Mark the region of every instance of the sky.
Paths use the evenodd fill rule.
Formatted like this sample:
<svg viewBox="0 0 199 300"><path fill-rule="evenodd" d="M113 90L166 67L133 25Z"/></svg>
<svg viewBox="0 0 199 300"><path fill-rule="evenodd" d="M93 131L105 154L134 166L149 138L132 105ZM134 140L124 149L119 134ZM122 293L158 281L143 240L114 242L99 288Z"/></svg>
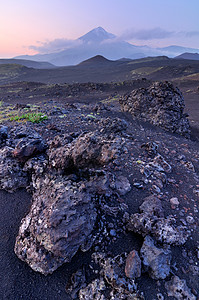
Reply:
<svg viewBox="0 0 199 300"><path fill-rule="evenodd" d="M39 52L43 45L51 45L56 41L70 41L78 38L94 28L101 26L106 30L127 41L135 45L147 45L153 47L163 47L171 45L179 45L199 49L199 0L33 0L0 0L0 58L11 57L24 54L35 54Z"/></svg>

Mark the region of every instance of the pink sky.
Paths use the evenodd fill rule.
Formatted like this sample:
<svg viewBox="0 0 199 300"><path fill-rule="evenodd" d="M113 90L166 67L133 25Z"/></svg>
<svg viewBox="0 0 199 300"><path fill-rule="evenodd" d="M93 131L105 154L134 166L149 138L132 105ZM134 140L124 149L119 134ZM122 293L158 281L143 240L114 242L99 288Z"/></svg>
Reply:
<svg viewBox="0 0 199 300"><path fill-rule="evenodd" d="M157 27L169 32L174 32L173 37L163 38L154 38L138 40L136 38L129 40L134 44L140 45L159 46L165 46L175 44L195 48L199 48L199 17L198 19L199 4L199 0L169 0L165 1L155 0L100 0L76 0L72 1L62 0L9 0L1 2L0 19L0 57L11 57L23 54L34 54L35 52L29 48L32 45L37 45L41 42L50 41L58 38L75 39L96 27L101 26L111 33L119 36L127 31L145 29L152 29Z"/></svg>

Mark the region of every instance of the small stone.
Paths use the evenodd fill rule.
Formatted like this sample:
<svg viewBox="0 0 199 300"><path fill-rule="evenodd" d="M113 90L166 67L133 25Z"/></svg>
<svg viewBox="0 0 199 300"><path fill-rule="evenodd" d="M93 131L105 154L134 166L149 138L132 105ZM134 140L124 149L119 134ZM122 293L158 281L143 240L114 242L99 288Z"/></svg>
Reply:
<svg viewBox="0 0 199 300"><path fill-rule="evenodd" d="M116 231L113 229L110 230L110 235L114 237L116 236Z"/></svg>
<svg viewBox="0 0 199 300"><path fill-rule="evenodd" d="M176 206L180 205L179 204L178 198L176 197L174 197L170 199L170 201L171 205Z"/></svg>
<svg viewBox="0 0 199 300"><path fill-rule="evenodd" d="M187 215L186 220L189 224L193 224L195 221L193 217L192 216L188 216Z"/></svg>
<svg viewBox="0 0 199 300"><path fill-rule="evenodd" d="M146 236L144 242L140 251L141 257L143 260L143 264L145 268L149 273L150 277L157 280L160 279L164 279L169 275L170 271L170 266L171 254L169 249L166 250L162 248L157 248L154 243L154 241L150 236Z"/></svg>
<svg viewBox="0 0 199 300"><path fill-rule="evenodd" d="M164 300L164 296L160 293L157 294L157 299L160 300Z"/></svg>
<svg viewBox="0 0 199 300"><path fill-rule="evenodd" d="M131 186L128 179L126 177L122 176L118 176L118 178L117 178L115 183L115 187L118 193L122 196L129 192L131 190Z"/></svg>
<svg viewBox="0 0 199 300"><path fill-rule="evenodd" d="M141 261L137 251L133 250L134 251L131 251L127 257L126 262L125 269L125 273L128 278L133 279L141 276Z"/></svg>
<svg viewBox="0 0 199 300"><path fill-rule="evenodd" d="M138 189L142 189L143 188L143 184L141 183L136 182L132 185Z"/></svg>
<svg viewBox="0 0 199 300"><path fill-rule="evenodd" d="M155 185L151 186L153 187L153 191L158 194L162 192L161 191L159 187Z"/></svg>

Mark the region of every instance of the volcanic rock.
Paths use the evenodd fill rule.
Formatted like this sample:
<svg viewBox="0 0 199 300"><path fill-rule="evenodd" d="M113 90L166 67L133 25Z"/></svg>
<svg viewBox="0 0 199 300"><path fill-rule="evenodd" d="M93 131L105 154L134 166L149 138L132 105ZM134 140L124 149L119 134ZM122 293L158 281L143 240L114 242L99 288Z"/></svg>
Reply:
<svg viewBox="0 0 199 300"><path fill-rule="evenodd" d="M43 139L41 137L37 138L32 137L27 136L29 137L24 137L20 139L20 140L17 144L13 152L14 157L16 157L19 161L24 162L29 158L38 154L45 152L46 148L47 150L47 145Z"/></svg>
<svg viewBox="0 0 199 300"><path fill-rule="evenodd" d="M140 234L144 236L149 235L149 234L154 236L156 240L162 243L177 245L181 245L185 243L190 233L185 226L176 226L176 221L173 216L169 216L166 218L163 217L163 211L162 207L161 202L156 196L148 196L145 200L140 207L141 213L136 213L131 215L127 222L127 226L128 230L133 231Z"/></svg>
<svg viewBox="0 0 199 300"><path fill-rule="evenodd" d="M82 300L106 300L105 296L103 295L103 291L107 290L106 289L106 286L104 280L102 279L97 279L92 282L86 287L81 289L79 293L79 299Z"/></svg>
<svg viewBox="0 0 199 300"><path fill-rule="evenodd" d="M100 135L96 132L90 132L88 133L83 133L76 139L72 142L54 150L52 147L49 152L49 160L51 165L57 169L65 170L73 166L78 168L82 168L90 166L102 165L107 163L112 160L113 160L116 155L121 152L122 143L122 139L116 136L115 138L110 139L104 135Z"/></svg>
<svg viewBox="0 0 199 300"><path fill-rule="evenodd" d="M28 183L27 172L25 172L22 168L21 164L14 158L13 157L13 148L6 146L0 149L0 189L3 189L10 192L14 191L19 188L24 187L26 187Z"/></svg>
<svg viewBox="0 0 199 300"><path fill-rule="evenodd" d="M142 212L149 214L151 216L163 217L164 215L162 206L161 201L161 200L154 195L152 195L150 196L145 198L144 201L139 208L141 212Z"/></svg>
<svg viewBox="0 0 199 300"><path fill-rule="evenodd" d="M160 248L155 246L153 240L150 236L146 236L144 242L140 251L141 257L143 260L143 264L145 268L149 273L149 274L152 278L157 280L160 279L164 279L169 275L170 269L170 265L171 255L169 250L167 249Z"/></svg>
<svg viewBox="0 0 199 300"><path fill-rule="evenodd" d="M168 296L170 297L174 297L179 300L187 299L188 300L196 300L196 296L192 294L190 290L187 286L186 284L186 280L182 280L177 276L173 276L171 280L165 283L165 286L168 292Z"/></svg>
<svg viewBox="0 0 199 300"><path fill-rule="evenodd" d="M141 276L141 261L137 251L133 250L134 251L131 251L127 257L125 267L125 273L127 277L133 279Z"/></svg>
<svg viewBox="0 0 199 300"><path fill-rule="evenodd" d="M7 139L8 135L8 127L6 126L1 126L0 129L0 147L2 143Z"/></svg>
<svg viewBox="0 0 199 300"><path fill-rule="evenodd" d="M69 262L81 246L83 246L91 235L96 221L96 210L90 194L82 190L81 183L75 184L63 177L58 176L54 177L49 174L41 178L37 178L34 184L35 191L33 195L33 203L29 214L22 220L18 235L16 239L15 250L16 255L22 260L27 262L32 269L46 275L52 272L65 262Z"/></svg>
<svg viewBox="0 0 199 300"><path fill-rule="evenodd" d="M183 113L184 109L184 100L182 94L179 89L174 87L171 83L167 82L154 82L150 87L146 88L140 88L132 91L131 93L121 97L120 102L123 112L129 112L136 118L142 119L151 123L157 125L161 127L167 131L173 132L190 137L190 127L187 115Z"/></svg>

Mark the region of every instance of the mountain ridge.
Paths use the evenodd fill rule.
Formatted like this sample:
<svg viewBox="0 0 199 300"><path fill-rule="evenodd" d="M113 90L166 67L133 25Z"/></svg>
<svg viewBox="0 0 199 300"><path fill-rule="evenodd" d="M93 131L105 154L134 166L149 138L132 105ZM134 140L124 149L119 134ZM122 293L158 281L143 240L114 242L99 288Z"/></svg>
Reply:
<svg viewBox="0 0 199 300"><path fill-rule="evenodd" d="M113 34L108 32L101 27L97 27L77 39L66 49L61 51L45 54L37 54L32 56L28 55L24 55L15 57L15 58L20 59L27 59L35 61L45 61L49 62L54 65L59 66L66 66L75 65L81 63L81 62L97 55L101 55L105 57L110 60L117 60L126 57L130 59L136 59L143 58L149 56L160 56L165 55L170 57L174 57L184 52L191 52L193 53L198 52L199 54L199 49L195 49L172 45L167 47L161 48L151 48L147 46L140 46L134 45L118 37Z"/></svg>

